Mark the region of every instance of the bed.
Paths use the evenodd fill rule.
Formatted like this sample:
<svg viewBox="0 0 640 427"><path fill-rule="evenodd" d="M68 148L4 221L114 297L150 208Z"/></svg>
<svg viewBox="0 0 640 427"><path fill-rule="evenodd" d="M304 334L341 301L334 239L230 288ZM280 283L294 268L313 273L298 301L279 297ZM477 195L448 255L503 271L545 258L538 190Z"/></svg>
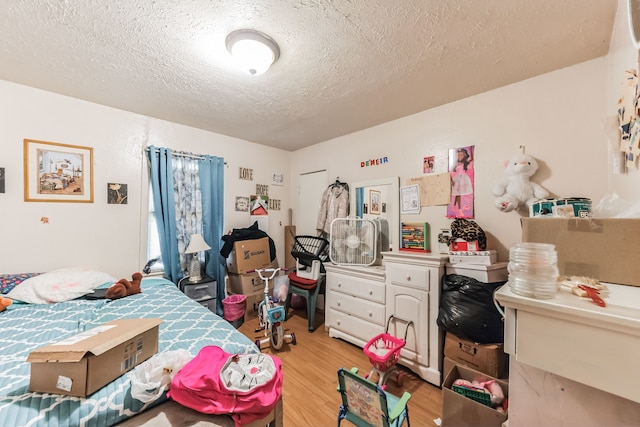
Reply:
<svg viewBox="0 0 640 427"><path fill-rule="evenodd" d="M0 315L0 373L0 426L109 426L124 422L126 426L145 425L151 419L155 419L152 425L163 425L159 417L170 423L171 415L181 410L191 414L192 424L185 421L180 425L194 425L202 419L209 423L197 425L233 425L229 417L205 415L179 406L164 395L156 401L145 404L131 397L129 380L126 374L85 398L33 392L29 391L30 365L26 360L31 350L113 320L125 318L160 318L164 321L159 327L159 352L186 348L194 357L203 346L216 345L231 353L258 353L258 349L252 341L237 331L231 324L183 294L172 282L159 278L146 278L141 282L142 293L115 300L102 299L94 300L80 298L69 301L46 304L14 303ZM282 404L260 424L282 425ZM184 421L188 417L183 414L179 418ZM145 416L136 417L145 411Z"/></svg>

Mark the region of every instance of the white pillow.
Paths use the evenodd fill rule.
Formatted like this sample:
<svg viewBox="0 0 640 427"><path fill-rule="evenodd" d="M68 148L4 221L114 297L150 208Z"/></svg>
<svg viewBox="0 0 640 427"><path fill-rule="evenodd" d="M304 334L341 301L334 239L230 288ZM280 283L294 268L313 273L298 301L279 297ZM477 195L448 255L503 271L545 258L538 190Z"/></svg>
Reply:
<svg viewBox="0 0 640 427"><path fill-rule="evenodd" d="M107 274L102 272L76 268L70 268L56 270L29 278L13 289L5 295L6 297L27 303L38 304L61 302L75 299L92 292L96 288L104 284L110 283L114 283L118 280Z"/></svg>

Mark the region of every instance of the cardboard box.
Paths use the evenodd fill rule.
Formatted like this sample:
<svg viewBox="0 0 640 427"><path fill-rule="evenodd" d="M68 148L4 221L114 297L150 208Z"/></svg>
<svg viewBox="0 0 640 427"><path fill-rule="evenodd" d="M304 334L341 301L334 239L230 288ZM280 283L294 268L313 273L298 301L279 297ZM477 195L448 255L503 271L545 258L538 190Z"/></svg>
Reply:
<svg viewBox="0 0 640 427"><path fill-rule="evenodd" d="M268 237L264 237L259 239L245 240L235 242L232 250L227 259L227 270L231 273L240 274L260 268L265 268L270 266L271 260L270 250Z"/></svg>
<svg viewBox="0 0 640 427"><path fill-rule="evenodd" d="M503 343L486 344L481 344L457 337L456 335L450 333L446 333L444 348L444 356L455 363L463 365L496 378L504 378L508 377L508 368L509 360L508 355L504 351L504 347Z"/></svg>
<svg viewBox="0 0 640 427"><path fill-rule="evenodd" d="M159 325L163 320L152 318L143 319L124 319L112 321L47 346L32 351L26 360L31 363L30 391L86 397L157 353Z"/></svg>
<svg viewBox="0 0 640 427"><path fill-rule="evenodd" d="M481 282L488 283L500 282L508 280L508 269L507 271L508 262L498 262L491 265L485 265L465 263L460 263L456 264L448 263L446 265L446 274L457 274L473 278Z"/></svg>
<svg viewBox="0 0 640 427"><path fill-rule="evenodd" d="M263 301L264 295L261 291L261 293L257 293L246 295L246 306L244 318L245 321L257 318L259 304ZM231 293L228 295L232 295Z"/></svg>
<svg viewBox="0 0 640 427"><path fill-rule="evenodd" d="M449 251L449 262L452 264L462 263L486 265L491 265L497 262L497 251L493 250L487 250L483 251Z"/></svg>
<svg viewBox="0 0 640 427"><path fill-rule="evenodd" d="M594 277L604 282L636 286L640 286L640 263L638 259L640 255L640 219L634 218L621 219L609 218L570 218L537 217L533 218L522 218L522 241L527 242L549 243L555 245L558 256L558 268L561 275L576 275Z"/></svg>
<svg viewBox="0 0 640 427"><path fill-rule="evenodd" d="M228 287L229 292L233 294L245 294L245 295L257 293L263 294L265 285L263 280L259 276L257 272L238 274L231 273L227 274L229 278ZM269 295L273 293L275 276L274 279L269 281Z"/></svg>
<svg viewBox="0 0 640 427"><path fill-rule="evenodd" d="M442 427L501 427L503 423L507 420L507 415L481 403L475 401L452 390L452 383L457 379L464 379L470 381L478 380L483 381L495 379L502 389L506 398L508 396L508 382L497 379L464 366L455 365L448 374L443 384L442 389L443 396Z"/></svg>

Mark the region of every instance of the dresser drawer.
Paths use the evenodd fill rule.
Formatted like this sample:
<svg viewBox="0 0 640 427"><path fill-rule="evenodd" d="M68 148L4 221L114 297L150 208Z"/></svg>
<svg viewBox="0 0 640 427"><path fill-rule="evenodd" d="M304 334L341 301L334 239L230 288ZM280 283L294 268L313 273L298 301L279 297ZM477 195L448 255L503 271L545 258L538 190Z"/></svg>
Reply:
<svg viewBox="0 0 640 427"><path fill-rule="evenodd" d="M329 290L334 290L342 293L351 295L377 303L384 304L385 302L385 286L384 282L378 282L350 276L338 274L333 274L329 276L327 283Z"/></svg>
<svg viewBox="0 0 640 427"><path fill-rule="evenodd" d="M362 341L366 342L377 335L384 332L384 326L366 321L343 312L329 308L326 319L330 319L325 326L336 329L344 332Z"/></svg>
<svg viewBox="0 0 640 427"><path fill-rule="evenodd" d="M401 265L389 263L387 266L387 277L390 283L429 291L430 286L430 269L425 267L408 265Z"/></svg>
<svg viewBox="0 0 640 427"><path fill-rule="evenodd" d="M211 298L207 299L203 299L196 301L199 303L203 306L207 308L214 313L216 313L216 299L214 298Z"/></svg>
<svg viewBox="0 0 640 427"><path fill-rule="evenodd" d="M358 297L330 290L328 300L329 306L335 310L346 312L354 316L370 322L376 323L380 325L384 325L386 321L385 314L385 306L380 304L371 302Z"/></svg>
<svg viewBox="0 0 640 427"><path fill-rule="evenodd" d="M212 281L204 283L185 283L182 285L184 293L190 298L196 300L200 300L204 299L215 298L217 294L217 290L216 281Z"/></svg>

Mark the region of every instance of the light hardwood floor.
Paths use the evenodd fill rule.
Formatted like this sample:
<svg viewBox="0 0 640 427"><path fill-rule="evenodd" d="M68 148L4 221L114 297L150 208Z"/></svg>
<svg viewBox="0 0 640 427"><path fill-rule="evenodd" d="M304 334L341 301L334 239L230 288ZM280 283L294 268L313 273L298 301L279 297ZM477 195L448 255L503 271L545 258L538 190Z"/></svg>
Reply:
<svg viewBox="0 0 640 427"><path fill-rule="evenodd" d="M263 346L263 353L274 354L282 360L284 380L283 387L284 411L284 427L311 426L332 426L337 424L337 416L341 400L337 390L337 370L341 367L349 368L357 366L362 374L368 373L371 368L369 360L360 348L340 339L330 338L324 327L324 317L319 311L316 316L316 330L308 333L305 309L292 309L285 324L286 332L294 332L297 339L297 345L285 344L281 350L275 352L268 345ZM411 426L435 426L434 419L441 417L442 405L441 389L425 381L404 367L399 367L406 373L402 387L397 386L393 380L388 381L387 390L398 396L407 390L412 396L409 405ZM258 325L258 319L254 317L246 321L237 329L252 339L264 337L263 332L254 332ZM344 421L345 426L350 424Z"/></svg>

